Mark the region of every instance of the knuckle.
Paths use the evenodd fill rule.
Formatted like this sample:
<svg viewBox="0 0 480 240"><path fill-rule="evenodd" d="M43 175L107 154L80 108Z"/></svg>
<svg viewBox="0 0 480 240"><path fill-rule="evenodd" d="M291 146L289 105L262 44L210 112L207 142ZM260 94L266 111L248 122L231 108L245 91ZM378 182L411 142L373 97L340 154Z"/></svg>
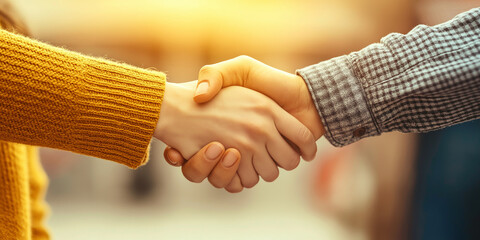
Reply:
<svg viewBox="0 0 480 240"><path fill-rule="evenodd" d="M255 112L259 114L267 116L271 116L273 110L272 105L270 101L265 101L261 100L263 101L256 101L254 106L252 107Z"/></svg>
<svg viewBox="0 0 480 240"><path fill-rule="evenodd" d="M199 74L200 76L203 75L207 75L213 72L214 70L213 66L209 65L205 65L199 70Z"/></svg>
<svg viewBox="0 0 480 240"><path fill-rule="evenodd" d="M251 61L252 59L252 58L246 55L239 55L241 56L237 56L235 59L235 60L240 62L243 63L247 63Z"/></svg>
<svg viewBox="0 0 480 240"><path fill-rule="evenodd" d="M290 162L289 160L288 162L284 167L285 170L290 171L294 169L299 166L300 161L300 157L298 156L294 157L296 158L291 158Z"/></svg>
<svg viewBox="0 0 480 240"><path fill-rule="evenodd" d="M259 180L258 176L257 178L244 181L242 181L242 183L245 188L251 188L255 186L259 181Z"/></svg>
<svg viewBox="0 0 480 240"><path fill-rule="evenodd" d="M297 138L299 142L299 143L303 144L307 144L313 141L313 137L312 134L309 129L304 126L303 126L298 129L298 131Z"/></svg>
<svg viewBox="0 0 480 240"><path fill-rule="evenodd" d="M224 189L227 191L231 193L238 193L242 191L243 189L243 187L241 186L228 186Z"/></svg>
<svg viewBox="0 0 480 240"><path fill-rule="evenodd" d="M269 136L269 129L271 129L271 127L268 123L264 121L259 120L257 121L246 122L244 126L248 135L251 139L263 139Z"/></svg>
<svg viewBox="0 0 480 240"><path fill-rule="evenodd" d="M204 179L205 177L202 176L203 174L200 170L194 167L191 167L191 165L187 166L182 167L182 172L185 178L190 181L196 183L201 183Z"/></svg>
<svg viewBox="0 0 480 240"><path fill-rule="evenodd" d="M267 182L272 182L278 178L279 176L279 172L277 168L276 170L271 172L265 176L262 176L263 180Z"/></svg>
<svg viewBox="0 0 480 240"><path fill-rule="evenodd" d="M241 152L245 151L246 152L253 152L254 148L255 150L254 143L247 137L243 138L238 139L238 143L239 149L243 149L242 150Z"/></svg>
<svg viewBox="0 0 480 240"><path fill-rule="evenodd" d="M255 123L257 124L252 124L249 130L249 131L252 136L257 138L262 136L266 136L267 134L267 129L266 125L259 123Z"/></svg>
<svg viewBox="0 0 480 240"><path fill-rule="evenodd" d="M209 176L208 179L208 180L212 186L214 186L216 188L224 188L227 184L220 182L214 177Z"/></svg>

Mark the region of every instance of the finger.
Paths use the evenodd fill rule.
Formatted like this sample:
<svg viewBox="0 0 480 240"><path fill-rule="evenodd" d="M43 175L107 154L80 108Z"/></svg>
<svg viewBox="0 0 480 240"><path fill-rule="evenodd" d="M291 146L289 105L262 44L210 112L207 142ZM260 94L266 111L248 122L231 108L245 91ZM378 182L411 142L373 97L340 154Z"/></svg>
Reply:
<svg viewBox="0 0 480 240"><path fill-rule="evenodd" d="M295 169L298 165L300 161L300 156L298 152L292 148L288 142L284 139L277 130L273 137L272 136L267 142L266 147L270 155L275 161L278 165L286 170L291 170Z"/></svg>
<svg viewBox="0 0 480 240"><path fill-rule="evenodd" d="M210 100L223 88L230 86L242 86L259 92L271 98L282 107L291 105L291 102L298 98L285 98L283 92L287 89L297 89L299 83L304 84L304 81L297 81L298 76L276 69L248 56L240 56L235 58L215 64L204 66L199 73L198 83L208 82L201 87L202 93L194 97L195 102L200 103L206 102ZM280 80L282 84L278 84ZM291 109L287 109L289 112Z"/></svg>
<svg viewBox="0 0 480 240"><path fill-rule="evenodd" d="M179 151L170 147L171 146L167 146L164 151L164 158L168 164L178 167L178 166L182 166L186 160L184 159Z"/></svg>
<svg viewBox="0 0 480 240"><path fill-rule="evenodd" d="M227 186L232 181L234 176L235 176L240 163L240 158L241 156L238 150L231 148L226 150L222 157L222 158L213 170L208 177L209 182L214 186L218 188L223 188Z"/></svg>
<svg viewBox="0 0 480 240"><path fill-rule="evenodd" d="M233 179L225 188L228 192L233 193L237 193L242 191L243 189L243 187L240 178L238 174L235 174L234 178Z"/></svg>
<svg viewBox="0 0 480 240"><path fill-rule="evenodd" d="M279 175L279 171L277 166L275 162L270 156L266 150L265 148L265 151L259 152L261 153L256 153L253 157L253 166L254 166L257 173L261 176L264 181L269 182L271 182L275 180Z"/></svg>
<svg viewBox="0 0 480 240"><path fill-rule="evenodd" d="M202 182L211 172L221 158L221 157L224 152L224 146L217 142L212 142L205 146L191 158L182 166L182 173L189 181L197 183Z"/></svg>
<svg viewBox="0 0 480 240"><path fill-rule="evenodd" d="M254 186L258 183L259 179L259 177L253 165L252 159L252 155L248 155L242 154L241 160L238 171L237 172L240 178L241 182L242 185L247 188L250 188Z"/></svg>
<svg viewBox="0 0 480 240"><path fill-rule="evenodd" d="M245 76L248 76L247 72L253 59L245 56L241 56L236 58L210 65L207 65L201 68L199 72L197 87L195 92L194 101L198 103L202 103L207 102L213 98L221 89L221 88L234 85L239 86L244 86L246 81Z"/></svg>
<svg viewBox="0 0 480 240"><path fill-rule="evenodd" d="M317 148L314 137L310 130L291 115L284 110L278 107L275 112L275 124L279 133L289 140L299 148L302 156L304 159L309 160L313 159L315 156Z"/></svg>

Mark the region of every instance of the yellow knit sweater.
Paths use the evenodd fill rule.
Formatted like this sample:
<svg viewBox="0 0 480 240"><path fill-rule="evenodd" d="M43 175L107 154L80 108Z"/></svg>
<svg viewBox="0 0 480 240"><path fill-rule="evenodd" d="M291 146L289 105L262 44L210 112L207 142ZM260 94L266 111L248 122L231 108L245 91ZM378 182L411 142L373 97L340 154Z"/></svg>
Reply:
<svg viewBox="0 0 480 240"><path fill-rule="evenodd" d="M148 148L159 116L165 85L165 74L157 72L145 70L127 65L90 57L45 44L4 30L0 30L0 240L49 239L49 235L42 224L46 209L43 197L48 180L38 161L36 149L31 146L43 146L71 151L114 161L135 169L147 161Z"/></svg>

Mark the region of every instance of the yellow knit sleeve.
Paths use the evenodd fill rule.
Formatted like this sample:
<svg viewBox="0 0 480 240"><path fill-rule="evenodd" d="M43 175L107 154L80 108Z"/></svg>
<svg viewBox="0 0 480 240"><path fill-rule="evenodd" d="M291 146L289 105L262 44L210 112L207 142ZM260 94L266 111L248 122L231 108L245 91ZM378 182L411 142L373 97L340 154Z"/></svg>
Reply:
<svg viewBox="0 0 480 240"><path fill-rule="evenodd" d="M148 160L148 149L159 115L164 93L166 77L163 73L141 69L129 65L112 62L107 60L89 57L63 49L51 46L25 37L0 30L0 140L62 149L114 161L135 169Z"/></svg>

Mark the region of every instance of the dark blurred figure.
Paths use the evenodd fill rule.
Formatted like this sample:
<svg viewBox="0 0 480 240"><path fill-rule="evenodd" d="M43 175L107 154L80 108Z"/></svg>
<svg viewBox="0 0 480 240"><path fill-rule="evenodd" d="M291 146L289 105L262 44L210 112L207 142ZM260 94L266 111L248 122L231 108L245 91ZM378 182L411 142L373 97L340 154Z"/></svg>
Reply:
<svg viewBox="0 0 480 240"><path fill-rule="evenodd" d="M453 239L457 240L468 239L480 239L480 121L476 120L442 130L420 135L419 151L417 161L416 183L413 200L413 211L411 225L412 239Z"/></svg>

